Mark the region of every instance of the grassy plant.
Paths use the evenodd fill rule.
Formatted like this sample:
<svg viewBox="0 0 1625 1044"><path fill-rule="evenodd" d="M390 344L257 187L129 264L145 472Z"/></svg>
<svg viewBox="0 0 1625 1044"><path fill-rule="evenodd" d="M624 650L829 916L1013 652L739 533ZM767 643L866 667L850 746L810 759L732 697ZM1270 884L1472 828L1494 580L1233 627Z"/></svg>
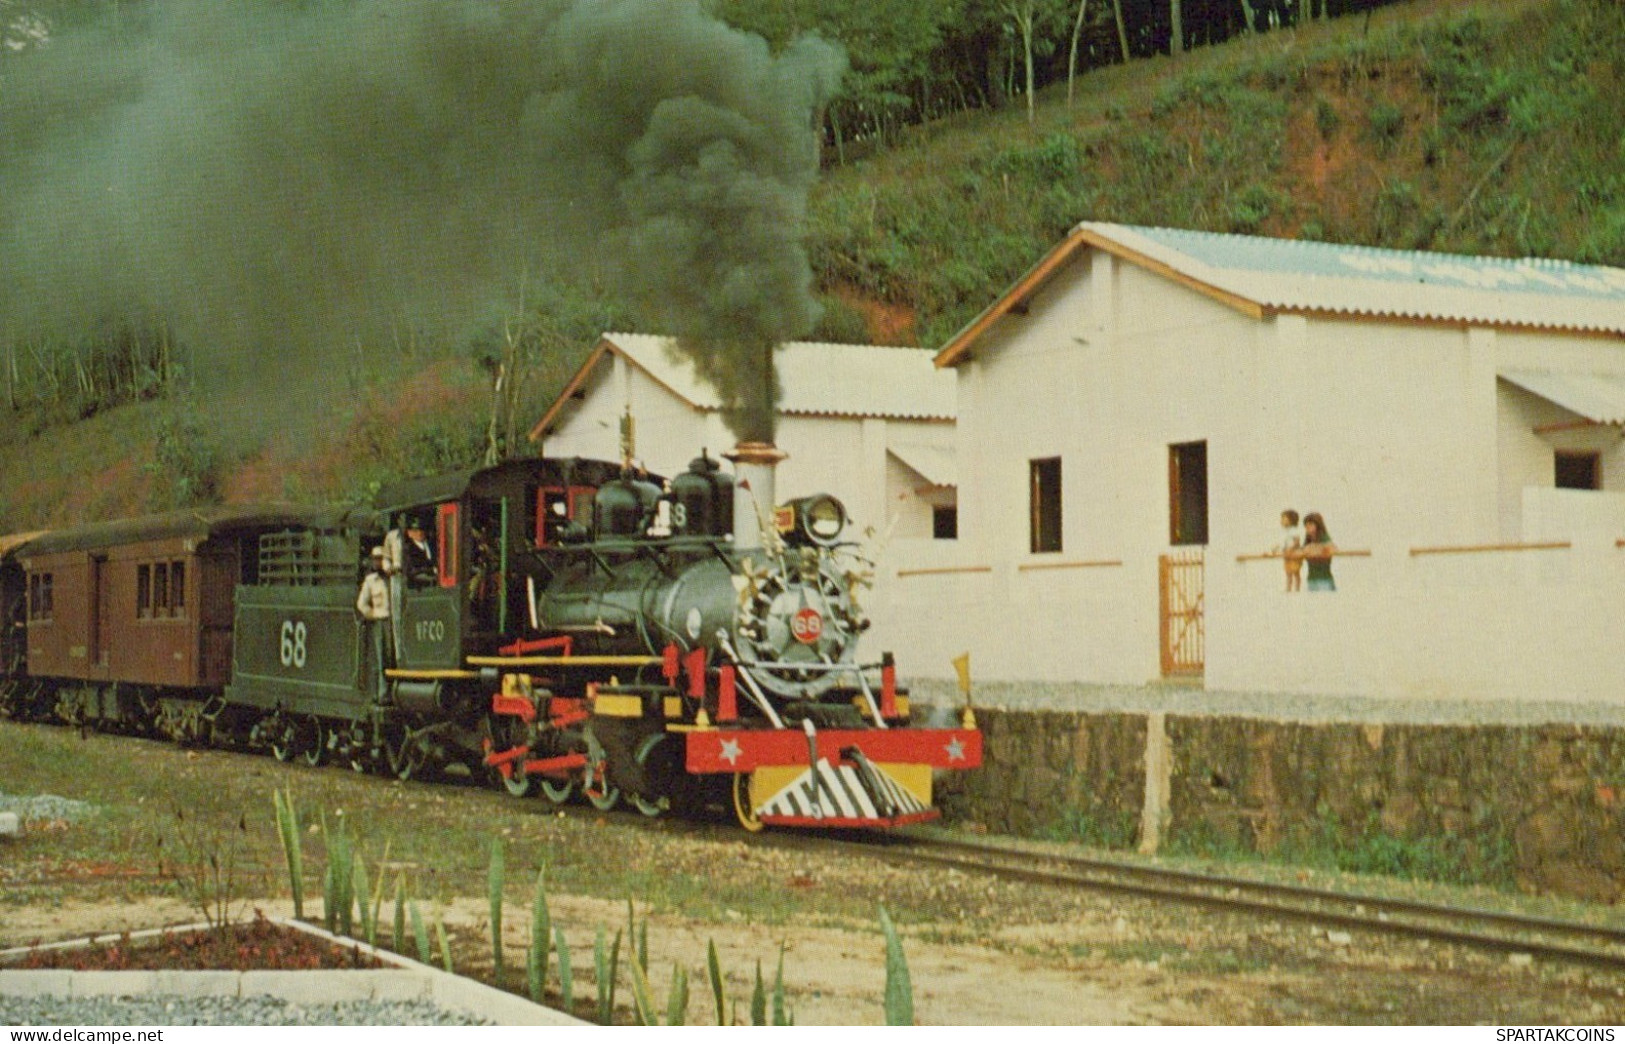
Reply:
<svg viewBox="0 0 1625 1044"><path fill-rule="evenodd" d="M435 923L435 928L442 961L443 969L450 974L454 974L454 967L452 954L442 916L437 913Z"/></svg>
<svg viewBox="0 0 1625 1044"><path fill-rule="evenodd" d="M500 839L493 839L487 878L487 888L490 913L490 924L494 981L500 987L504 977L502 934L502 913L505 876L505 858L504 849Z"/></svg>
<svg viewBox="0 0 1625 1044"><path fill-rule="evenodd" d="M879 909L879 917L886 945L886 978L884 1000L887 1025L914 1025L914 1017L911 979L901 942L892 920L882 905Z"/></svg>
<svg viewBox="0 0 1625 1044"><path fill-rule="evenodd" d="M376 920L373 907L370 901L372 891L364 857L358 850L353 856L352 865L353 881L352 890L360 915L362 938L370 945L376 946Z"/></svg>
<svg viewBox="0 0 1625 1044"><path fill-rule="evenodd" d="M606 931L600 924L595 941L594 952L597 998L597 1008L599 1024L610 1025L612 1020L620 950L622 941L622 931L617 929L612 946L606 948Z"/></svg>
<svg viewBox="0 0 1625 1044"><path fill-rule="evenodd" d="M277 831L282 847L285 865L288 873L295 919L304 920L303 860L299 821L290 790L273 792Z"/></svg>
<svg viewBox="0 0 1625 1044"><path fill-rule="evenodd" d="M394 894L394 912L392 928L392 949L398 953L404 953L405 937L405 885L404 874L398 872Z"/></svg>
<svg viewBox="0 0 1625 1044"><path fill-rule="evenodd" d="M771 995L771 1013L773 1026L780 1027L792 1025L794 1021L787 1008L786 993L784 979L784 946L781 944L776 973Z"/></svg>
<svg viewBox="0 0 1625 1044"><path fill-rule="evenodd" d="M707 972L715 1007L717 1026L729 1025L729 1015L724 983L714 939L708 940L707 951Z"/></svg>
<svg viewBox="0 0 1625 1044"><path fill-rule="evenodd" d="M561 1001L565 1010L570 1010L574 1005L573 984L573 970L568 946L562 928L555 927L554 932L555 947L558 957Z"/></svg>
<svg viewBox="0 0 1625 1044"><path fill-rule="evenodd" d="M629 968L633 995L634 1011L640 1025L648 1026L659 1024L652 1002L652 991L649 985L646 971L634 955L634 959L629 962Z"/></svg>
<svg viewBox="0 0 1625 1044"><path fill-rule="evenodd" d="M418 903L414 899L409 905L410 921L419 961L424 964L431 964L433 958L430 940Z"/></svg>
<svg viewBox="0 0 1625 1044"><path fill-rule="evenodd" d="M689 996L687 971L680 962L673 966L672 981L668 996L666 1021L668 1026L678 1026L686 1024Z"/></svg>
<svg viewBox="0 0 1625 1044"><path fill-rule="evenodd" d="M546 898L545 869L538 872L532 903L531 933L527 956L527 979L531 998L540 1003L545 985L551 943L550 914Z"/></svg>
<svg viewBox="0 0 1625 1044"><path fill-rule="evenodd" d="M762 1026L767 1025L767 998L760 960L758 958L755 968L755 977L750 1006L751 1026Z"/></svg>
<svg viewBox="0 0 1625 1044"><path fill-rule="evenodd" d="M354 881L355 854L353 844L343 825L329 829L325 817L321 819L327 857L327 863L324 875L324 921L328 931L347 936L353 935Z"/></svg>
<svg viewBox="0 0 1625 1044"><path fill-rule="evenodd" d="M160 875L172 879L213 929L222 930L232 921L237 889L236 868L239 849L247 831L247 816L239 815L236 825L224 832L210 827L196 816L188 818L184 810L178 807L174 811L173 829L179 860L167 865L162 857L163 837L158 839Z"/></svg>

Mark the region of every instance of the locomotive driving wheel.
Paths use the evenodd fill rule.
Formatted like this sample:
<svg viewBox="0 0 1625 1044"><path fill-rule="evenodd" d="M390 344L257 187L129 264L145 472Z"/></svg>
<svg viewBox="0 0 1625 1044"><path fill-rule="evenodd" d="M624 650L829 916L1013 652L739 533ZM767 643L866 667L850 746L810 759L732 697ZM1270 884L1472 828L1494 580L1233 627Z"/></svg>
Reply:
<svg viewBox="0 0 1625 1044"><path fill-rule="evenodd" d="M524 768L524 760L530 753L525 724L517 718L501 715L491 715L487 720L491 749L499 752L512 750L517 747L526 747L525 753L509 762L509 772L505 776L499 766L491 766L488 770L494 782L512 796L521 798L529 796L536 791L537 780L529 775Z"/></svg>
<svg viewBox="0 0 1625 1044"><path fill-rule="evenodd" d="M657 818L668 813L672 806L668 783L676 744L666 742L668 738L666 733L657 733L646 738L638 747L634 757L641 769L642 791L629 793L630 800L641 814L650 818Z"/></svg>
<svg viewBox="0 0 1625 1044"><path fill-rule="evenodd" d="M389 772L397 778L404 781L423 776L428 763L427 755L417 738L403 727L397 726L386 731L384 740Z"/></svg>
<svg viewBox="0 0 1625 1044"><path fill-rule="evenodd" d="M551 804L560 805L567 803L574 794L575 786L574 780L566 778L561 779L543 775L536 780L542 794Z"/></svg>
<svg viewBox="0 0 1625 1044"><path fill-rule="evenodd" d="M733 777L733 805L737 821L745 830L753 833L762 831L765 825L757 815L751 793L751 773L736 773Z"/></svg>
<svg viewBox="0 0 1625 1044"><path fill-rule="evenodd" d="M620 788L609 780L608 753L589 730L586 734L588 748L586 764L583 771L582 792L593 806L601 811L609 811L619 803Z"/></svg>
<svg viewBox="0 0 1625 1044"><path fill-rule="evenodd" d="M302 748L300 756L304 763L313 767L322 765L327 761L328 751L328 730L316 716L310 716L303 727L306 743Z"/></svg>
<svg viewBox="0 0 1625 1044"><path fill-rule="evenodd" d="M279 715L275 720L268 722L266 726L271 753L277 761L286 763L292 761L298 752L296 723L291 719Z"/></svg>

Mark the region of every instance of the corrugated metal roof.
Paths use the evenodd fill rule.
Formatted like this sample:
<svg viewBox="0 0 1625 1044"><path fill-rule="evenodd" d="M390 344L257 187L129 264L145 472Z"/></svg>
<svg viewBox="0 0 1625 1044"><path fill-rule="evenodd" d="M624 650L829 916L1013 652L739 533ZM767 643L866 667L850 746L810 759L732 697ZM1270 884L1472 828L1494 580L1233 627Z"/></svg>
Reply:
<svg viewBox="0 0 1625 1044"><path fill-rule="evenodd" d="M1309 311L1625 333L1625 270L1563 261L1442 254L1105 223L1084 223L1078 227L1218 289L1282 311Z"/></svg>
<svg viewBox="0 0 1625 1044"><path fill-rule="evenodd" d="M779 414L938 420L953 420L957 415L955 375L934 369L929 350L813 342L789 342L781 346L775 356L781 391ZM716 393L699 378L691 361L676 352L671 337L606 332L604 340L675 393L699 409L714 410L721 406Z"/></svg>
<svg viewBox="0 0 1625 1044"><path fill-rule="evenodd" d="M951 487L957 486L957 459L953 449L939 446L915 443L901 443L893 442L888 445L888 451L905 465L917 473L929 483L936 486Z"/></svg>
<svg viewBox="0 0 1625 1044"><path fill-rule="evenodd" d="M1592 422L1608 425L1625 425L1625 376L1605 374L1565 373L1515 369L1506 369L1499 373L1500 377Z"/></svg>

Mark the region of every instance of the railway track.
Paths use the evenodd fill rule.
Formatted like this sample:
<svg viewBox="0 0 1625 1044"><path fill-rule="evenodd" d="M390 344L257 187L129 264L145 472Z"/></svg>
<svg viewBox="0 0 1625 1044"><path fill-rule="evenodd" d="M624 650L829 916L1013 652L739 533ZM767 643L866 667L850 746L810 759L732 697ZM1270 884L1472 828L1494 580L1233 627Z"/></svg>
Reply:
<svg viewBox="0 0 1625 1044"><path fill-rule="evenodd" d="M1389 934L1621 971L1625 969L1625 929L1489 910L1342 892L1168 868L1133 865L1108 860L1037 853L953 840L907 838L879 844L850 841L828 842L894 864L948 868L1036 884L1101 891L1181 903L1214 910L1308 922L1345 929Z"/></svg>

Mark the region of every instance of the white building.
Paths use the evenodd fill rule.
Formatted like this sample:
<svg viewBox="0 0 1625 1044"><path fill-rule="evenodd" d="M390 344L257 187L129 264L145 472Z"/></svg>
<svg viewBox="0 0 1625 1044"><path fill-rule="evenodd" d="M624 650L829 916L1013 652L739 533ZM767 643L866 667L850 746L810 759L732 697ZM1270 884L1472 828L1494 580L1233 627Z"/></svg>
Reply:
<svg viewBox="0 0 1625 1044"><path fill-rule="evenodd" d="M1557 262L1463 257L1084 223L939 352L936 363L958 373L959 539L896 545L872 605L879 635L913 674L946 675L950 656L969 648L980 677L1135 684L1185 673L1218 690L1625 701L1625 271ZM1284 508L1322 512L1336 547L1336 593L1285 593L1282 561L1260 557L1278 543Z"/></svg>
<svg viewBox="0 0 1625 1044"><path fill-rule="evenodd" d="M931 353L911 349L791 341L775 353L781 390L775 442L789 456L779 468L776 485L779 501L824 491L842 498L856 524L855 538L872 526L875 540L932 539L935 534L952 535L955 519L954 419L955 375L933 366ZM629 411L635 421L636 455L651 471L670 476L683 470L704 448L717 458L739 441L725 426L716 393L698 378L692 362L676 353L669 338L608 332L529 434L544 455L619 459L621 418Z"/></svg>

